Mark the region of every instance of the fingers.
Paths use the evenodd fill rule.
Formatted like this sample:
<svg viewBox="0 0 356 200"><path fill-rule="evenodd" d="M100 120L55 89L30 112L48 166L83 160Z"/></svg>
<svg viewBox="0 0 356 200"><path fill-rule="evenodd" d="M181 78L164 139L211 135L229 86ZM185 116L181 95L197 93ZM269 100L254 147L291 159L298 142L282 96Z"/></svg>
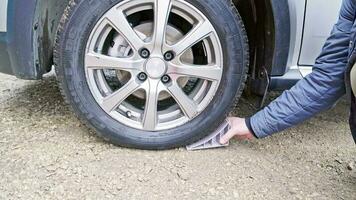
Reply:
<svg viewBox="0 0 356 200"><path fill-rule="evenodd" d="M236 134L236 133L235 129L231 128L220 140L220 143L223 144L227 144ZM231 126L231 122L230 119L228 119L228 122Z"/></svg>
<svg viewBox="0 0 356 200"><path fill-rule="evenodd" d="M223 144L227 144L235 135L234 131L231 129L229 132L220 139L220 143Z"/></svg>
<svg viewBox="0 0 356 200"><path fill-rule="evenodd" d="M227 144L230 140L236 136L236 139L241 140L250 140L254 138L254 135L249 131L247 127L244 119L238 118L228 118L228 122L231 126L231 129L220 139L220 143L223 144Z"/></svg>

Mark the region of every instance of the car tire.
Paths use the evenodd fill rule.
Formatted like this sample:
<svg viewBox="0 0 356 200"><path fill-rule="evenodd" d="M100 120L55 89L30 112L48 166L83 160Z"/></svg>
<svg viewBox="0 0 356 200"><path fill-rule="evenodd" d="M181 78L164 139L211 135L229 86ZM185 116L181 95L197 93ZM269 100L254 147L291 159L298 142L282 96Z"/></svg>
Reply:
<svg viewBox="0 0 356 200"><path fill-rule="evenodd" d="M195 117L182 125L164 130L148 131L129 126L115 119L102 109L94 97L87 80L84 57L87 46L88 40L95 26L106 12L124 1L121 0L104 0L100 1L82 0L72 0L66 9L59 25L55 42L54 59L57 77L62 93L78 118L91 128L95 129L99 136L112 143L124 147L155 150L175 148L192 143L206 136L217 128L228 115L239 99L244 88L248 70L249 54L247 35L241 18L237 10L230 1L212 0L207 1L199 0L182 0L203 14L210 22L214 28L221 44L223 65L222 77L214 95L209 104Z"/></svg>

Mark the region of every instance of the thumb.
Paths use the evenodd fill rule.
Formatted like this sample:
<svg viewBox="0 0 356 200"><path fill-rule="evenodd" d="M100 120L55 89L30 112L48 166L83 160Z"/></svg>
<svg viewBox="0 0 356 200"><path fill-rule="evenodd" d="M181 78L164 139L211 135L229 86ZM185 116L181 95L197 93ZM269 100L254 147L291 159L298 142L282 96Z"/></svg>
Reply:
<svg viewBox="0 0 356 200"><path fill-rule="evenodd" d="M232 129L230 129L220 140L220 144L224 144L223 145L228 143L235 135L235 131Z"/></svg>

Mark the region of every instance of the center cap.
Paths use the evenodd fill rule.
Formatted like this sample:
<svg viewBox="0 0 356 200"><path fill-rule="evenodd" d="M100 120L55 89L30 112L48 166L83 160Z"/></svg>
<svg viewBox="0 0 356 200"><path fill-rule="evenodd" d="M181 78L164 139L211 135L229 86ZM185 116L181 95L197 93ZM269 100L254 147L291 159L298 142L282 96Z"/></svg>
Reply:
<svg viewBox="0 0 356 200"><path fill-rule="evenodd" d="M145 65L145 70L149 77L156 79L160 78L165 74L167 70L167 66L165 61L164 60L160 58L155 57L153 58L148 59Z"/></svg>

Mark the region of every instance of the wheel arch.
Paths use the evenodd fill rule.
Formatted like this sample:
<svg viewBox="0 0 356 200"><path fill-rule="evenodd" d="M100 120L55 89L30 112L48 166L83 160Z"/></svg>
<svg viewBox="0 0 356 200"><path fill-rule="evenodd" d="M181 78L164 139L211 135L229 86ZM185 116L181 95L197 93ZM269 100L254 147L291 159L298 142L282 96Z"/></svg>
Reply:
<svg viewBox="0 0 356 200"><path fill-rule="evenodd" d="M236 6L240 13L244 22L248 34L250 49L250 64L248 89L252 92L259 94L263 94L268 80L263 76L265 68L270 76L280 76L284 74L286 70L289 50L290 46L290 17L288 0L233 0L234 5Z"/></svg>
<svg viewBox="0 0 356 200"><path fill-rule="evenodd" d="M26 0L26 3L19 1L4 0L1 6L6 6L4 16L1 20L6 20L0 33L0 57L1 61L0 66L0 72L12 75L22 79L41 79L43 74L50 70L53 62L52 58L53 52L53 47L54 39L58 23L69 0L60 1L54 0Z"/></svg>
<svg viewBox="0 0 356 200"><path fill-rule="evenodd" d="M41 76L45 73L50 71L52 67L53 63L53 51L56 33L59 22L70 0L65 0L61 1L55 0L41 0L37 1L33 27L34 27L33 41L34 55L34 61L39 69L39 76Z"/></svg>
<svg viewBox="0 0 356 200"><path fill-rule="evenodd" d="M253 82L260 79L261 71L265 68L271 76L280 76L285 73L287 62L290 43L290 18L288 0L232 0L239 11L244 21L248 34L250 49L250 80ZM49 71L53 63L53 46L57 27L64 11L70 0L59 1L55 0L41 0L37 2L33 28L37 27L33 34L34 62L38 69L40 75Z"/></svg>

